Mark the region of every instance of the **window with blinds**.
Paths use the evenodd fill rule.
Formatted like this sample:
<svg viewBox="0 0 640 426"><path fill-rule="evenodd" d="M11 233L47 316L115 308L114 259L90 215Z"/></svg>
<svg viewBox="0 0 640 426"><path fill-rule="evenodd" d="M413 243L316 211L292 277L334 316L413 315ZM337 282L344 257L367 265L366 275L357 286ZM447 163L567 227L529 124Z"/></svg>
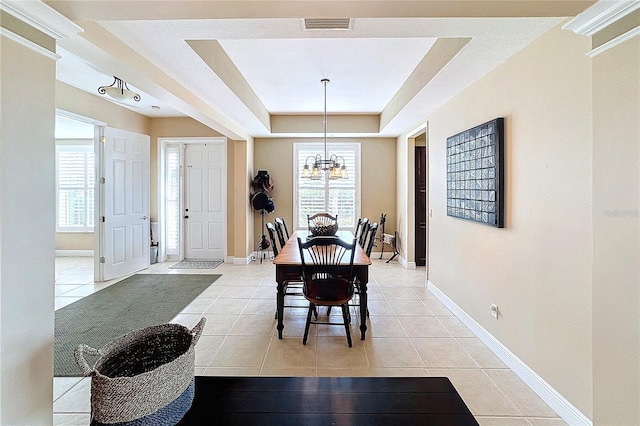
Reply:
<svg viewBox="0 0 640 426"><path fill-rule="evenodd" d="M56 227L59 232L94 232L95 192L95 178L93 142L84 142L56 142L56 177L57 199L57 210Z"/></svg>
<svg viewBox="0 0 640 426"><path fill-rule="evenodd" d="M327 152L344 158L348 173L348 179L329 180L326 174L323 179L317 180L302 178L302 172L306 159L311 168L313 161L312 157L319 153L324 157L324 144L311 144L295 143L294 148L294 168L296 172L294 178L295 183L294 200L294 225L296 229L305 229L307 225L307 216L320 212L325 212L338 216L339 229L354 231L359 216L360 196L359 179L358 181L360 162L360 143L327 143Z"/></svg>

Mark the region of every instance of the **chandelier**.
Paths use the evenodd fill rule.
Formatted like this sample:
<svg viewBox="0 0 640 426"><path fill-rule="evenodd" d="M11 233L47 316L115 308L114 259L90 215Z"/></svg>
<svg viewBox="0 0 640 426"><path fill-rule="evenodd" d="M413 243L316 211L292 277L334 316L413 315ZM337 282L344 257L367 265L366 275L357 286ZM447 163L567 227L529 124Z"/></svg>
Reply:
<svg viewBox="0 0 640 426"><path fill-rule="evenodd" d="M137 102L141 99L140 95L132 91L128 88L127 83L117 77L114 77L114 81L111 85L107 86L102 86L98 88L98 92L103 95L105 94L115 100L120 102L124 102L128 101L133 100Z"/></svg>
<svg viewBox="0 0 640 426"><path fill-rule="evenodd" d="M320 180L323 176L322 172L328 175L329 179L347 179L348 175L344 157L333 154L328 157L327 148L327 116L326 87L330 80L328 79L322 79L321 82L324 86L324 157L319 153L314 156L307 157L302 173L302 177L314 180ZM311 167L309 163L310 158L312 161Z"/></svg>

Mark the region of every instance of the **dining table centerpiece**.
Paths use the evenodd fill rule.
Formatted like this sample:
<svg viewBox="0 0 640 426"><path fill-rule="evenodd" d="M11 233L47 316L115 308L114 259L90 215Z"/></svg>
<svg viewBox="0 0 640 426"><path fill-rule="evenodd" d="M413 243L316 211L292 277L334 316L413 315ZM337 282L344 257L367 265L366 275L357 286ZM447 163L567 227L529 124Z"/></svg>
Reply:
<svg viewBox="0 0 640 426"><path fill-rule="evenodd" d="M327 213L317 213L311 216L308 216L308 225L309 231L313 237L320 236L333 236L337 233L338 229L337 215L333 216Z"/></svg>

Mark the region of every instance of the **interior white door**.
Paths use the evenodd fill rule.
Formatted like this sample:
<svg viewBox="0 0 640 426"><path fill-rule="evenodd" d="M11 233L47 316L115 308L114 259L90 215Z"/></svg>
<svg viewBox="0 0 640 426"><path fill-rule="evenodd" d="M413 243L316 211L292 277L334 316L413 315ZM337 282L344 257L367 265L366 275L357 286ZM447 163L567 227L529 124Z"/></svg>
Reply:
<svg viewBox="0 0 640 426"><path fill-rule="evenodd" d="M100 185L100 251L101 279L107 280L139 271L149 267L150 243L149 195L150 165L150 136L106 127L101 138Z"/></svg>
<svg viewBox="0 0 640 426"><path fill-rule="evenodd" d="M187 144L185 150L185 201L184 205L185 231L185 259L213 259L224 260L226 237L226 148L224 142L218 142L202 144Z"/></svg>

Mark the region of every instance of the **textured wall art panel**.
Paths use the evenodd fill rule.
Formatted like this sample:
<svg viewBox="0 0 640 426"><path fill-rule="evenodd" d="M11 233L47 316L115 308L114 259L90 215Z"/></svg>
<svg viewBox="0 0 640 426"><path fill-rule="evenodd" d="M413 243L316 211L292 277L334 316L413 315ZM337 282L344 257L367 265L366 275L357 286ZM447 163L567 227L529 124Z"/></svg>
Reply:
<svg viewBox="0 0 640 426"><path fill-rule="evenodd" d="M503 163L504 149L504 118L497 118L447 138L447 215L501 228L504 227L504 167Z"/></svg>

